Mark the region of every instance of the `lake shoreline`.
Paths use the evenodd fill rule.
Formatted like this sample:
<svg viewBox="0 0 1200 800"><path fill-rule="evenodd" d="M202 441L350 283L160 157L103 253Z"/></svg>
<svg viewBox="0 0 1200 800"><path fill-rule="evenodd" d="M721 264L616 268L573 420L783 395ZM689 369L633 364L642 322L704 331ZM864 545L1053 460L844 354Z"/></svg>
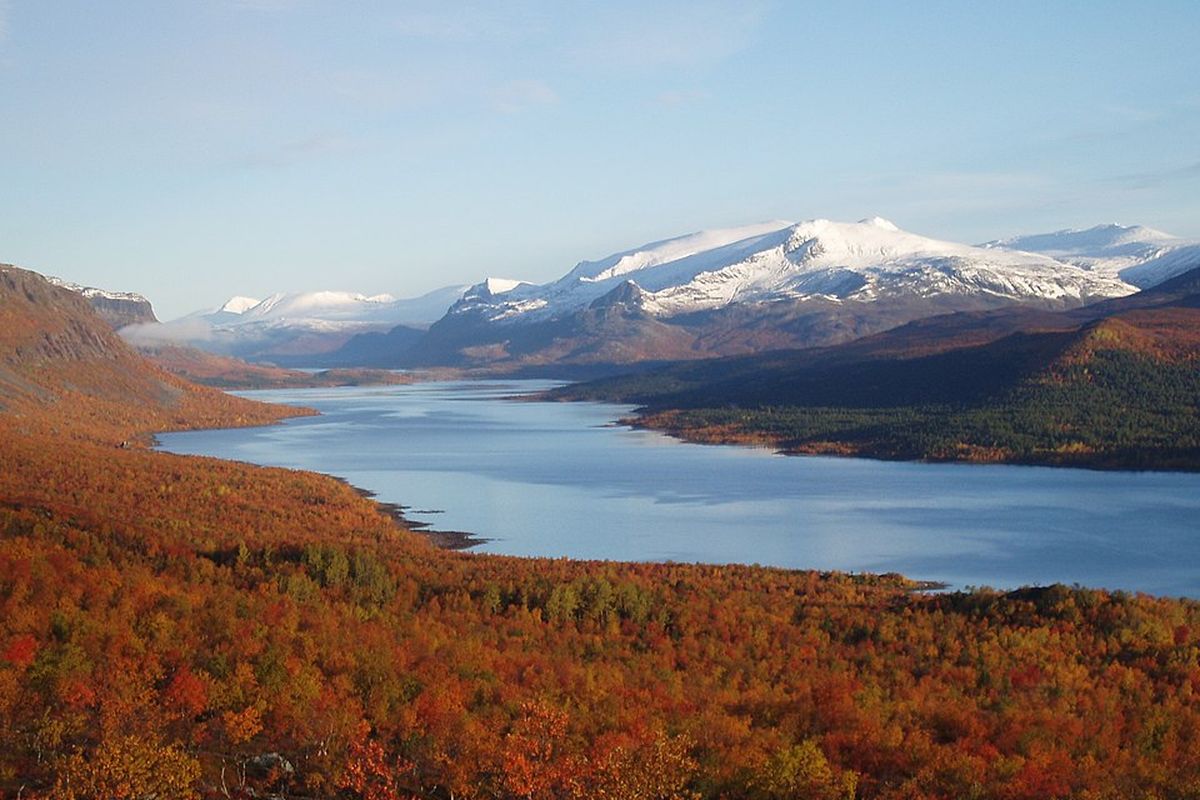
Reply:
<svg viewBox="0 0 1200 800"><path fill-rule="evenodd" d="M880 448L834 440L808 443L789 446L786 438L768 433L745 430L733 430L717 426L692 426L673 424L670 419L679 409L639 409L634 415L617 419L613 424L633 429L660 433L690 444L717 446L733 446L769 450L776 454L795 457L812 456L867 460L896 463L930 464L993 465L1083 470L1111 473L1150 473L1193 474L1200 473L1200 464L1133 466L1109 454L1062 454L1055 458L1026 458L990 449L971 448L955 456L930 456L899 454ZM588 400L566 402L594 402Z"/></svg>
<svg viewBox="0 0 1200 800"><path fill-rule="evenodd" d="M330 476L344 483L365 499L372 501L383 514L388 517L400 528L422 537L439 549L451 551L465 551L492 540L464 531L444 531L433 529L432 524L409 519L404 512L411 510L411 506L378 499L377 493L354 485L342 478L335 476Z"/></svg>
<svg viewBox="0 0 1200 800"><path fill-rule="evenodd" d="M260 400L319 408L321 417L295 420L296 434L282 435L275 425L248 443L245 436L212 431L212 444L179 451L334 475L402 528L443 549L490 555L636 563L760 564L781 569L912 576L914 591L952 591L980 585L1004 589L1060 583L1178 596L1195 595L1193 581L1160 553L1189 553L1185 514L1197 506L1192 477L1147 472L1133 480L1094 470L1013 470L1007 464L920 462L864 457L775 459L759 440L757 454L745 446L693 449L630 418L635 407L605 403L527 402L546 383L503 380L419 384L391 389L288 390L250 394ZM1152 541L1131 545L1148 525L1158 530ZM983 500L987 513L963 514Z"/></svg>

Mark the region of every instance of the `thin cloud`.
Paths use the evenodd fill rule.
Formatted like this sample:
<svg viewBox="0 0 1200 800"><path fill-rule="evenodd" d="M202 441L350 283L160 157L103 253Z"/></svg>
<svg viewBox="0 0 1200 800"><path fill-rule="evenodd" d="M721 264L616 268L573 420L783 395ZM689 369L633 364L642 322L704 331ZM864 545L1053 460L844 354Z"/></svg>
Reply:
<svg viewBox="0 0 1200 800"><path fill-rule="evenodd" d="M665 91L656 96L655 101L656 104L667 108L675 108L694 104L706 100L709 96L708 92L700 90L683 90L679 91Z"/></svg>
<svg viewBox="0 0 1200 800"><path fill-rule="evenodd" d="M512 114L536 107L556 104L559 99L558 94L542 80L515 80L495 88L490 94L491 103L494 109L503 113Z"/></svg>
<svg viewBox="0 0 1200 800"><path fill-rule="evenodd" d="M461 78L451 71L432 69L397 71L387 73L377 70L356 68L336 70L321 79L333 94L360 106L371 108L393 108L399 106L409 106L438 100L452 94Z"/></svg>
<svg viewBox="0 0 1200 800"><path fill-rule="evenodd" d="M262 169L279 168L352 151L356 146L354 139L338 134L316 134L303 138L284 142L273 148L251 153L235 160L233 165L246 169Z"/></svg>
<svg viewBox="0 0 1200 800"><path fill-rule="evenodd" d="M193 344L200 341L210 342L216 339L212 324L202 319L192 318L184 318L166 323L137 323L123 327L119 332L120 336L128 342L139 347L152 347L185 344Z"/></svg>
<svg viewBox="0 0 1200 800"><path fill-rule="evenodd" d="M1145 189L1154 188L1181 181L1188 181L1200 179L1200 161L1182 166L1118 175L1104 181L1130 189Z"/></svg>
<svg viewBox="0 0 1200 800"><path fill-rule="evenodd" d="M403 37L441 42L510 41L525 38L544 29L543 17L531 6L507 3L501 7L491 3L477 4L473 3L451 4L436 3L409 9L392 17L392 27Z"/></svg>
<svg viewBox="0 0 1200 800"><path fill-rule="evenodd" d="M941 171L926 173L894 173L877 176L865 176L857 180L847 177L841 181L860 205L874 202L883 207L895 208L903 215L914 217L944 218L984 213L998 214L1054 204L1063 193L1064 187L1046 175L1025 171Z"/></svg>
<svg viewBox="0 0 1200 800"><path fill-rule="evenodd" d="M1161 120L1167 115L1161 110L1151 109L1135 106L1116 104L1105 104L1100 107L1101 114L1135 123L1149 123Z"/></svg>
<svg viewBox="0 0 1200 800"><path fill-rule="evenodd" d="M590 64L634 68L665 66L689 66L721 60L749 47L764 19L765 11L761 4L750 2L727 2L723 0L703 2L648 4L633 13L627 9L611 10L589 24L590 31L571 49L577 58Z"/></svg>
<svg viewBox="0 0 1200 800"><path fill-rule="evenodd" d="M244 10L273 12L289 10L297 6L300 0L229 0L230 4L235 8Z"/></svg>

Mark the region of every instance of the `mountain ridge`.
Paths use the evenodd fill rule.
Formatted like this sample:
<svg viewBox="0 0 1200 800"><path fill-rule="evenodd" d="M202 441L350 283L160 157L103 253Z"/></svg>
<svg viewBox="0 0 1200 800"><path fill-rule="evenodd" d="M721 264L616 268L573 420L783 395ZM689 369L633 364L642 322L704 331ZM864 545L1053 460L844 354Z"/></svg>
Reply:
<svg viewBox="0 0 1200 800"><path fill-rule="evenodd" d="M137 324L124 329L127 339L149 349L183 345L260 362L304 366L546 368L608 365L723 356L781 348L830 346L924 318L952 312L985 312L1011 305L1052 311L1126 295L1169 279L1200 260L1200 244L1143 226L1110 224L998 239L974 247L913 234L879 216L852 222L778 220L683 234L574 264L562 277L542 284L492 277L470 286L455 285L409 299L331 290L277 293L262 299L235 295L219 307L160 324Z"/></svg>
<svg viewBox="0 0 1200 800"><path fill-rule="evenodd" d="M981 248L941 241L905 232L889 221L876 217L851 224L820 219L788 224L777 222L690 234L645 245L595 261L582 261L563 277L547 284L521 286L498 297L466 297L450 309L449 315L471 313L499 323L559 316L584 307L625 281L632 280L645 292L644 307L655 317L669 317L722 307L733 302L765 302L813 297L872 300L897 292L931 295L974 291L1019 299L1078 300L1129 293L1135 289L1112 277L1094 274L1045 256L1002 248Z"/></svg>
<svg viewBox="0 0 1200 800"><path fill-rule="evenodd" d="M880 216L849 223L818 219L797 223L781 221L688 234L578 263L560 279L543 284L523 284L501 294L471 290L405 352L386 354L374 365L524 368L532 366L597 364L609 358L614 366L632 362L707 358L774 349L834 345L923 318L958 311L980 312L1014 304L1055 311L1137 291L1111 271L1098 271L1036 253L951 243L909 233Z"/></svg>

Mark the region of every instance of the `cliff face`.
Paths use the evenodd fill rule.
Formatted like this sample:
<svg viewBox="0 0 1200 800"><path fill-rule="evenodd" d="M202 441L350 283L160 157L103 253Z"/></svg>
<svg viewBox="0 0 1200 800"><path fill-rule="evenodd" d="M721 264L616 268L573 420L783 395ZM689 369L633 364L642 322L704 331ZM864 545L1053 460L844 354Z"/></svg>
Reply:
<svg viewBox="0 0 1200 800"><path fill-rule="evenodd" d="M85 296L99 316L115 329L119 329L131 324L148 323L158 322L149 300L140 296L126 298L101 295Z"/></svg>
<svg viewBox="0 0 1200 800"><path fill-rule="evenodd" d="M88 287L53 277L47 277L46 280L53 285L70 291L83 297L104 321L115 330L133 324L158 322L149 300L142 295L130 292L116 292L93 287Z"/></svg>

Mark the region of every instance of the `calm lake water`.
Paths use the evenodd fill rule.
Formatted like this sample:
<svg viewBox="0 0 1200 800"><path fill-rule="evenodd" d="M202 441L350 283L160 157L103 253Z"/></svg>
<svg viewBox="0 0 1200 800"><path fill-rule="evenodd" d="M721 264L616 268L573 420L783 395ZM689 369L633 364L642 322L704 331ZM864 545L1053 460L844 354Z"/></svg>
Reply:
<svg viewBox="0 0 1200 800"><path fill-rule="evenodd" d="M950 584L1003 587L1060 582L1200 598L1200 474L1124 473L1009 466L935 465L817 457L787 457L749 448L684 444L658 434L611 425L631 408L605 404L511 402L506 397L547 387L545 382L510 381L250 392L256 399L314 407L323 415L263 428L160 435L164 450L325 472L377 493L379 499L411 506L408 516L440 529L468 531L491 540L476 550L514 555L601 559L760 564L787 567L900 573Z"/></svg>

